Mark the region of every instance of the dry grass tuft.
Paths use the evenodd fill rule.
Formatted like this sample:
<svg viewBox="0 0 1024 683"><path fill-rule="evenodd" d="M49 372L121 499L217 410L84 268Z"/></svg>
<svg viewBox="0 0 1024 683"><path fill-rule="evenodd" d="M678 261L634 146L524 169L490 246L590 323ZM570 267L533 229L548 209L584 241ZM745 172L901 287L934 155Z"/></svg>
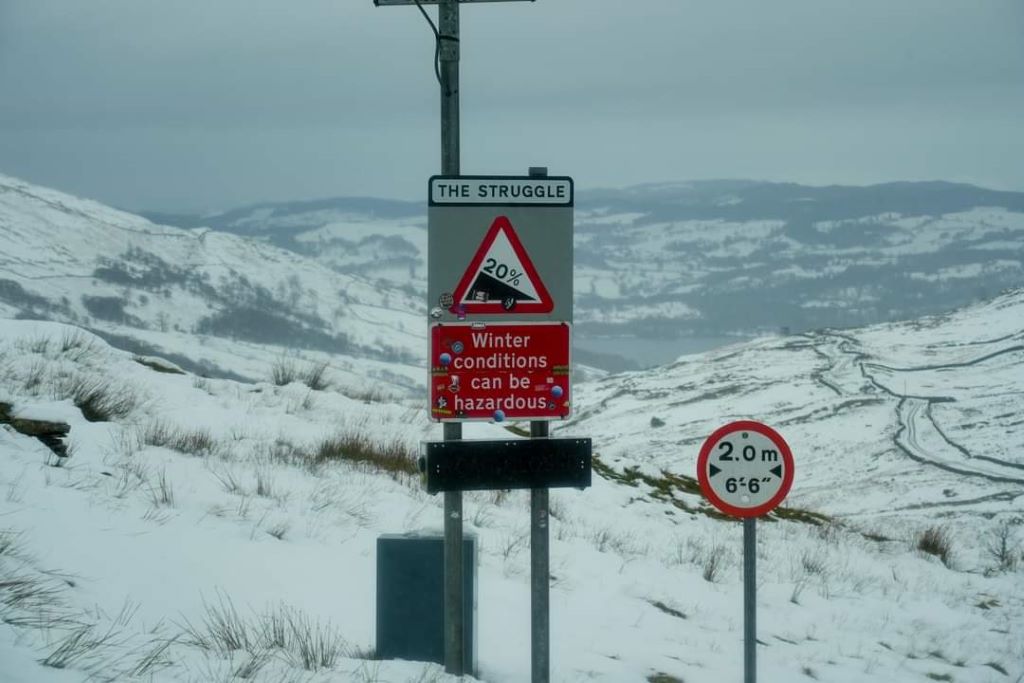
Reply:
<svg viewBox="0 0 1024 683"><path fill-rule="evenodd" d="M952 553L951 540L946 529L939 527L931 527L919 533L917 537L917 541L916 545L917 549L925 553L938 557L946 567L950 567L952 560Z"/></svg>
<svg viewBox="0 0 1024 683"><path fill-rule="evenodd" d="M59 378L53 385L54 396L59 400L70 399L81 412L84 418L91 422L110 422L128 417L140 405L141 401L137 393L125 386L118 386L108 380L88 377L81 375Z"/></svg>
<svg viewBox="0 0 1024 683"><path fill-rule="evenodd" d="M209 431L200 429L191 430L183 428L174 427L165 422L154 422L149 424L143 429L140 437L143 444L152 446L168 448L182 453L203 456L216 454L220 448L219 442L213 437Z"/></svg>
<svg viewBox="0 0 1024 683"><path fill-rule="evenodd" d="M273 365L271 369L271 382L277 386L285 386L297 381L303 383L312 390L321 391L328 387L327 372L329 365L327 361L302 365L289 358L281 357Z"/></svg>
<svg viewBox="0 0 1024 683"><path fill-rule="evenodd" d="M345 461L369 466L376 470L398 475L416 475L419 471L416 462L416 454L408 449L404 443L397 439L381 443L360 432L353 432L326 438L315 447L313 455L314 462L319 465L339 461Z"/></svg>
<svg viewBox="0 0 1024 683"><path fill-rule="evenodd" d="M216 604L205 603L206 614L201 624L195 625L186 619L183 626L183 643L223 655L239 652L249 653L252 662L264 662L276 651L288 661L309 671L316 671L333 668L341 657L347 654L346 643L331 624L312 619L295 608L283 605L247 619L241 617L228 597L220 593Z"/></svg>

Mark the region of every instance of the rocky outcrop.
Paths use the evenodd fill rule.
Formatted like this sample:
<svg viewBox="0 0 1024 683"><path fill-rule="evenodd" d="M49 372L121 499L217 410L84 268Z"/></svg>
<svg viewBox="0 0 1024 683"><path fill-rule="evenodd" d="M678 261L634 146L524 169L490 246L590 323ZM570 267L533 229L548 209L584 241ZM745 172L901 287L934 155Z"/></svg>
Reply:
<svg viewBox="0 0 1024 683"><path fill-rule="evenodd" d="M59 457L68 457L67 445L65 439L70 430L70 425L62 422L55 422L13 416L13 407L10 403L0 402L0 424L8 424L16 431L24 435L36 438L40 441Z"/></svg>

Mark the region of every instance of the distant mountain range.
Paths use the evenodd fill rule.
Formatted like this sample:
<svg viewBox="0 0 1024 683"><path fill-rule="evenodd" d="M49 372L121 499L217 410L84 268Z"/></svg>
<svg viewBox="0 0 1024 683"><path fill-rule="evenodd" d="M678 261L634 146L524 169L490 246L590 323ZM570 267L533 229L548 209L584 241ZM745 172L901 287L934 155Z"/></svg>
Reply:
<svg viewBox="0 0 1024 683"><path fill-rule="evenodd" d="M1024 193L992 191L968 185L943 182L901 182L862 187L836 186L813 187L787 183L716 180L580 191L577 196L575 270L577 339L597 335L676 339L695 336L750 335L783 329L795 332L826 327L845 327L914 317L946 310L1024 283ZM256 205L207 216L147 214L152 220L187 227L201 226L253 237L313 258L334 270L361 275L422 296L425 280L425 207L420 203L361 198Z"/></svg>
<svg viewBox="0 0 1024 683"><path fill-rule="evenodd" d="M579 191L577 199L575 245L575 363L613 371L667 362L682 353L768 332L848 327L945 311L1024 283L1024 193L1000 192L947 183L896 183L866 187L818 187L745 181L648 184L624 189ZM378 382L410 390L423 384L425 316L426 213L424 204L369 198L344 198L256 205L210 215L131 214L0 175L0 315L46 318L83 325L141 351L171 346L162 336L199 334L207 346L195 359L197 372L260 377L273 353L342 354L352 383ZM249 345L251 357L238 358L239 340ZM406 369L396 378L393 362Z"/></svg>

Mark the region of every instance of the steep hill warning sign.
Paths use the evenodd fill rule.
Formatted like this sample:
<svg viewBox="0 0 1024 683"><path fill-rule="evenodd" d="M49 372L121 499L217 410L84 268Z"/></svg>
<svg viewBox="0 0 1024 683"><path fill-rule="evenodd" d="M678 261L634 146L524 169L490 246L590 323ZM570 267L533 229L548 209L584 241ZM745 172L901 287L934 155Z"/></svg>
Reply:
<svg viewBox="0 0 1024 683"><path fill-rule="evenodd" d="M427 234L427 311L431 323L532 321L536 322L573 322L573 185L571 177L498 176L434 176L430 179Z"/></svg>
<svg viewBox="0 0 1024 683"><path fill-rule="evenodd" d="M522 313L549 313L553 307L552 299L508 218L502 215L495 219L454 291L452 305L467 313L517 314Z"/></svg>
<svg viewBox="0 0 1024 683"><path fill-rule="evenodd" d="M521 323L511 324L453 323L432 325L430 339L430 412L432 419L439 421L487 420L500 422L507 419L551 420L568 418L570 411L570 326L565 323Z"/></svg>

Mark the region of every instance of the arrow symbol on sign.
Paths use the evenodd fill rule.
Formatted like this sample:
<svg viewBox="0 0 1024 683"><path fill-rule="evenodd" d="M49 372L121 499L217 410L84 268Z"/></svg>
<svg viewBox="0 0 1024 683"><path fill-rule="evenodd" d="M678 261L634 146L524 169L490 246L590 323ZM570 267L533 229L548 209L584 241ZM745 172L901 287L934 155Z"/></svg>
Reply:
<svg viewBox="0 0 1024 683"><path fill-rule="evenodd" d="M710 476L713 476L722 471L721 470L721 469L713 464L709 464L709 472Z"/></svg>
<svg viewBox="0 0 1024 683"><path fill-rule="evenodd" d="M776 475L777 477L782 478L782 465L779 465L769 470L771 473Z"/></svg>

